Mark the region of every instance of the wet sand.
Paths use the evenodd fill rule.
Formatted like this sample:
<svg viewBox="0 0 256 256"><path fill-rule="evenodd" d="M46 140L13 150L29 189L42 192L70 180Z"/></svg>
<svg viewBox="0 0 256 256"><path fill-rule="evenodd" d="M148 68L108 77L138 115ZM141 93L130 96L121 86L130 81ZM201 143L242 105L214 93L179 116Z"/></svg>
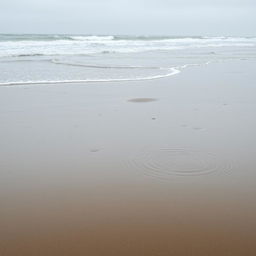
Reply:
<svg viewBox="0 0 256 256"><path fill-rule="evenodd" d="M256 110L255 61L235 61L185 69L179 75L164 79L137 82L49 85L6 87L0 89L0 256L64 255L89 255L93 256L146 255L193 255L254 256L256 252L256 206L255 202L256 186L256 143L254 134L256 129L255 114Z"/></svg>
<svg viewBox="0 0 256 256"><path fill-rule="evenodd" d="M155 101L158 99L148 98L133 98L135 99L131 99L127 100L130 102L139 103L143 103Z"/></svg>

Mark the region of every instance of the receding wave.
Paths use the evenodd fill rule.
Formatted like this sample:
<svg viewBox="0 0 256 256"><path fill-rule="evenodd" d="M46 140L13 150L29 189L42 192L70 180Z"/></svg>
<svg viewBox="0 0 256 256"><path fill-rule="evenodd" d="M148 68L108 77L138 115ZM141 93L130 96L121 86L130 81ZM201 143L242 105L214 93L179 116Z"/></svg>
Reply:
<svg viewBox="0 0 256 256"><path fill-rule="evenodd" d="M118 66L96 65L91 65L83 63L62 62L58 60L52 59L44 59L43 62L50 62L57 65L77 66L80 67L96 69L117 69L125 70L123 69L153 70L159 70L160 73L156 74L143 75L137 76L133 73L133 77L111 78L110 77L104 78L98 78L76 79L66 79L38 80L28 80L6 81L0 82L0 86L36 85L41 84L57 84L86 83L114 82L137 81L141 81L158 79L170 77L179 74L184 68L207 65L214 61L210 61L203 63L193 63L181 65L173 67L164 67L142 66Z"/></svg>
<svg viewBox="0 0 256 256"><path fill-rule="evenodd" d="M168 68L168 73L160 75L148 76L143 77L127 78L113 78L107 79L109 78L103 79L77 79L71 80L73 79L67 80L50 80L52 81L47 80L29 81L21 81L5 82L1 82L0 85L1 86L29 85L46 84L63 84L74 83L78 83L107 82L113 82L132 81L136 81L151 80L163 78L172 76L177 74L180 73L180 69L179 71L178 69L173 67L174 68Z"/></svg>
<svg viewBox="0 0 256 256"><path fill-rule="evenodd" d="M161 70L166 69L168 70L169 68L156 67L138 66L116 66L98 65L90 65L82 63L67 62L61 61L54 59L52 59L51 62L55 64L71 66L85 67L90 68L108 69L156 69Z"/></svg>

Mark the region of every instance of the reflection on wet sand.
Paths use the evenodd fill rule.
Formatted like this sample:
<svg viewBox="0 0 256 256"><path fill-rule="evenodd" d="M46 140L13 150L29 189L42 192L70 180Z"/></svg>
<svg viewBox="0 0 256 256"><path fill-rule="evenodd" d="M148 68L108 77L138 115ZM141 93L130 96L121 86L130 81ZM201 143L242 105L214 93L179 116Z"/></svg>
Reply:
<svg viewBox="0 0 256 256"><path fill-rule="evenodd" d="M255 227L251 225L254 220L255 207L248 208L248 203L253 204L253 201L245 203L237 203L233 196L225 199L217 198L217 193L210 194L208 189L199 193L194 191L189 195L181 190L173 191L175 194L154 191L147 191L144 195L135 187L136 194L131 195L128 189L119 187L114 193L110 193L109 188L103 188L93 192L90 196L85 194L83 199L78 191L72 195L64 194L62 198L53 195L52 199L42 199L38 202L32 200L26 207L17 208L13 216L5 216L5 222L1 226L1 255L71 255L91 255L95 256L102 255L138 255L197 255L201 256L208 255L246 255L253 256L255 252ZM124 195L125 190L130 195Z"/></svg>
<svg viewBox="0 0 256 256"><path fill-rule="evenodd" d="M223 72L232 70L228 63L204 67L203 75L200 68L188 70L183 75L161 80L125 83L120 86L116 83L79 85L37 86L25 91L23 87L1 88L0 101L0 256L199 256L256 256L256 206L255 202L256 186L255 172L256 168L254 134L256 129L255 114L255 86L251 86L256 77L251 63L239 63L234 67L246 70L248 76L234 77L232 73ZM145 91L156 98L132 98L136 95L145 95ZM223 102L227 102L228 107L222 107Z"/></svg>

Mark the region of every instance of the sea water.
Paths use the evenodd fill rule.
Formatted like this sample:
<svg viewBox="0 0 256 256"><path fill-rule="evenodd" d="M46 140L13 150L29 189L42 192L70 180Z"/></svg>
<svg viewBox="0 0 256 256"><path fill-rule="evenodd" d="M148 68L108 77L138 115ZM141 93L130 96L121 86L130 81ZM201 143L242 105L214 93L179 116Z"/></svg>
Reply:
<svg viewBox="0 0 256 256"><path fill-rule="evenodd" d="M186 67L204 65L214 62L238 59L243 60L256 58L256 37L175 37L165 36L161 37L139 36L114 36L76 35L8 35L2 34L0 37L0 86L47 84L70 83L101 82L158 79L178 74Z"/></svg>

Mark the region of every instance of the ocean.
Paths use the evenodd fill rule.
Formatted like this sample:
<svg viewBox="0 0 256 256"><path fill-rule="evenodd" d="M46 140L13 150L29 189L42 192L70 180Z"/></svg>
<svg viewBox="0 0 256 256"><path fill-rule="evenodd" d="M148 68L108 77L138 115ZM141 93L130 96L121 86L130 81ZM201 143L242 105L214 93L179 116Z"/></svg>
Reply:
<svg viewBox="0 0 256 256"><path fill-rule="evenodd" d="M146 80L154 79L158 79L178 74L185 68L192 66L203 65L207 65L213 62L229 61L234 59L245 60L256 58L256 37L204 37L200 36L196 37L176 37L164 36L160 37L144 36L122 36L70 35L13 35L0 34L0 86L45 84L74 83L96 82Z"/></svg>

